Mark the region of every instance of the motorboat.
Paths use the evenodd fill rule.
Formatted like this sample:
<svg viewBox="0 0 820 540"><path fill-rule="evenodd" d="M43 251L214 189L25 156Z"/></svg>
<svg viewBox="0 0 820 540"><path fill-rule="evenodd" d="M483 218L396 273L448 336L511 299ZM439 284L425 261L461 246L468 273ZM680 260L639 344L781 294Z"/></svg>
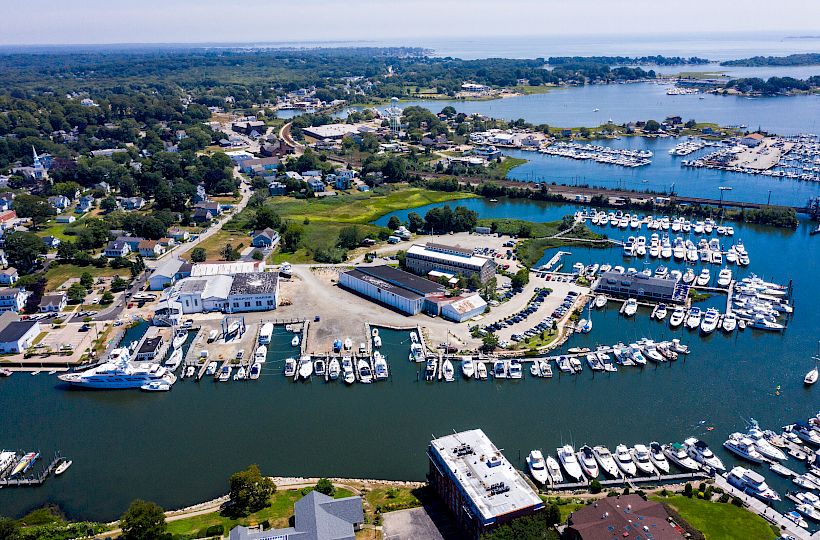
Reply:
<svg viewBox="0 0 820 540"><path fill-rule="evenodd" d="M750 427L747 433L747 437L752 440L757 451L766 458L772 460L786 460L787 456L783 451L776 447L767 440L765 434L759 427L756 421L752 418Z"/></svg>
<svg viewBox="0 0 820 540"><path fill-rule="evenodd" d="M300 340L299 335L294 335L291 341L291 346L294 347L298 347L300 343Z"/></svg>
<svg viewBox="0 0 820 540"><path fill-rule="evenodd" d="M341 369L339 361L337 358L333 357L330 361L328 365L328 376L330 380L337 380L341 372Z"/></svg>
<svg viewBox="0 0 820 540"><path fill-rule="evenodd" d="M679 327L684 321L686 317L686 310L682 307L676 307L672 313L670 317L670 326L673 328Z"/></svg>
<svg viewBox="0 0 820 540"><path fill-rule="evenodd" d="M566 445L557 449L558 458L565 471L570 478L576 482L580 482L584 480L584 475L576 457L574 450L571 445Z"/></svg>
<svg viewBox="0 0 820 540"><path fill-rule="evenodd" d="M804 378L804 384L808 385L812 385L816 383L820 374L820 343L818 343L818 353L813 358L815 361L815 367L806 374Z"/></svg>
<svg viewBox="0 0 820 540"><path fill-rule="evenodd" d="M549 480L549 474L546 468L546 463L540 450L532 450L527 457L527 462L530 473L537 482L541 484L546 484Z"/></svg>
<svg viewBox="0 0 820 540"><path fill-rule="evenodd" d="M756 450L754 443L751 439L740 433L732 433L723 445L726 449L743 458L754 463L761 463L766 459Z"/></svg>
<svg viewBox="0 0 820 540"><path fill-rule="evenodd" d="M704 334L709 334L714 331L717 327L719 320L719 312L714 308L710 308L706 310L706 311L700 325L700 331Z"/></svg>
<svg viewBox="0 0 820 540"><path fill-rule="evenodd" d="M187 330L178 330L174 336L172 341L172 345L174 349L178 349L182 347L187 339L188 335Z"/></svg>
<svg viewBox="0 0 820 540"><path fill-rule="evenodd" d="M816 522L820 522L820 510L813 505L806 503L801 503L796 506L796 510L801 514L806 517Z"/></svg>
<svg viewBox="0 0 820 540"><path fill-rule="evenodd" d="M360 359L357 364L357 368L359 375L359 380L363 383L367 384L372 382L372 374L370 364L364 359Z"/></svg>
<svg viewBox="0 0 820 540"><path fill-rule="evenodd" d="M585 358L591 370L596 371L604 371L604 366L595 353L588 353Z"/></svg>
<svg viewBox="0 0 820 540"><path fill-rule="evenodd" d="M629 298L624 305L624 309L623 312L625 316L630 317L634 315L637 311L638 307L637 300L633 298Z"/></svg>
<svg viewBox="0 0 820 540"><path fill-rule="evenodd" d="M182 361L183 357L183 352L181 348L175 348L167 361L166 359L165 365L170 371L174 371L178 368Z"/></svg>
<svg viewBox="0 0 820 540"><path fill-rule="evenodd" d="M57 467L55 470L55 476L58 476L63 474L73 463L73 461L69 460L63 460Z"/></svg>
<svg viewBox="0 0 820 540"><path fill-rule="evenodd" d="M375 351L373 356L374 360L374 378L377 380L382 380L387 379L389 375L388 366L387 362L384 356L379 352Z"/></svg>
<svg viewBox="0 0 820 540"><path fill-rule="evenodd" d="M422 362L425 360L425 356L423 348L419 343L412 343L410 347L410 352L409 357L410 361L417 362Z"/></svg>
<svg viewBox="0 0 820 540"><path fill-rule="evenodd" d="M247 376L247 371L246 373L245 367L242 366L241 365L235 374L234 373L233 380L237 381L238 380L245 380Z"/></svg>
<svg viewBox="0 0 820 540"><path fill-rule="evenodd" d="M462 375L468 379L472 378L475 374L475 366L471 357L463 357L461 364Z"/></svg>
<svg viewBox="0 0 820 540"><path fill-rule="evenodd" d="M480 361L476 363L476 378L480 380L486 380L488 377L488 373L487 368L485 363Z"/></svg>
<svg viewBox="0 0 820 540"><path fill-rule="evenodd" d="M662 303L657 305L653 312L654 318L660 321L664 320L666 318L668 311L667 306Z"/></svg>
<svg viewBox="0 0 820 540"><path fill-rule="evenodd" d="M604 294L600 294L595 297L594 304L596 308L603 308L607 303L607 298Z"/></svg>
<svg viewBox="0 0 820 540"><path fill-rule="evenodd" d="M410 337L411 343L419 343L419 340L418 335L416 331L411 331L410 333Z"/></svg>
<svg viewBox="0 0 820 540"><path fill-rule="evenodd" d="M152 381L148 383L141 386L140 389L143 391L153 392L160 391L168 391L171 389L171 385L165 382L159 381Z"/></svg>
<svg viewBox="0 0 820 540"><path fill-rule="evenodd" d="M577 455L579 463L584 473L591 479L597 478L599 474L599 468L593 451L589 446L585 445L580 448Z"/></svg>
<svg viewBox="0 0 820 540"><path fill-rule="evenodd" d="M658 363L666 361L666 358L661 354L656 346L652 343L648 343L644 345L643 350L646 356L650 361Z"/></svg>
<svg viewBox="0 0 820 540"><path fill-rule="evenodd" d="M266 344L270 343L272 336L274 328L273 323L267 322L261 325L259 334L258 339L258 344ZM215 331L212 331L209 338L212 342L216 336Z"/></svg>
<svg viewBox="0 0 820 540"><path fill-rule="evenodd" d="M9 474L9 477L13 477L20 474L24 474L34 463L39 457L39 452L29 452L24 455L17 463Z"/></svg>
<svg viewBox="0 0 820 540"><path fill-rule="evenodd" d="M636 444L633 448L629 450L632 459L638 471L645 475L656 475L657 473L651 459L649 450L644 444Z"/></svg>
<svg viewBox="0 0 820 540"><path fill-rule="evenodd" d="M267 353L267 348L264 344L257 347L257 348L254 354L254 358L255 362L263 363L266 361Z"/></svg>
<svg viewBox="0 0 820 540"><path fill-rule="evenodd" d="M547 456L545 463L546 469L551 481L555 484L563 482L563 475L560 467L557 461L551 456Z"/></svg>
<svg viewBox="0 0 820 540"><path fill-rule="evenodd" d="M683 446L685 447L689 456L699 463L706 467L710 467L716 470L724 471L725 467L721 460L715 455L705 442L704 442L693 437L687 439L683 442Z"/></svg>
<svg viewBox="0 0 820 540"><path fill-rule="evenodd" d="M721 325L722 331L729 333L733 332L737 326L737 316L733 313L729 313L724 316Z"/></svg>
<svg viewBox="0 0 820 540"><path fill-rule="evenodd" d="M220 382L225 382L229 380L231 376L233 370L231 366L225 365L220 370L217 379Z"/></svg>
<svg viewBox="0 0 820 540"><path fill-rule="evenodd" d="M212 376L215 375L218 365L216 361L213 361L208 364L205 374L208 376Z"/></svg>
<svg viewBox="0 0 820 540"><path fill-rule="evenodd" d="M349 385L355 382L356 379L352 363L351 358L347 356L342 358L342 364L341 364L343 375L343 379L345 383Z"/></svg>
<svg viewBox="0 0 820 540"><path fill-rule="evenodd" d="M295 376L297 367L297 363L295 358L290 357L285 360L285 365L284 372L285 376L290 377Z"/></svg>
<svg viewBox="0 0 820 540"><path fill-rule="evenodd" d="M696 307L691 307L687 315L686 320L686 327L690 329L696 329L700 326L702 315L700 308Z"/></svg>
<svg viewBox="0 0 820 540"><path fill-rule="evenodd" d="M803 474L799 475L795 475L792 479L792 482L800 487L804 489L811 490L815 490L820 489L820 481L817 481L816 477L811 476L807 474Z"/></svg>
<svg viewBox="0 0 820 540"><path fill-rule="evenodd" d="M299 377L303 379L309 379L313 373L314 366L309 356L303 356L299 362Z"/></svg>
<svg viewBox="0 0 820 540"><path fill-rule="evenodd" d="M373 347L375 348L379 348L382 346L382 342L381 338L382 337L375 333L372 339L373 341ZM374 332L378 331L374 329Z"/></svg>
<svg viewBox="0 0 820 540"><path fill-rule="evenodd" d="M728 483L746 494L768 503L775 502L780 500L780 496L766 484L764 477L757 472L741 467L734 467L729 473L727 479Z"/></svg>
<svg viewBox="0 0 820 540"><path fill-rule="evenodd" d="M703 268L697 278L695 282L697 286L703 287L708 286L711 279L711 271L707 268Z"/></svg>
<svg viewBox="0 0 820 540"><path fill-rule="evenodd" d="M190 378L190 377L194 376L196 369L194 366L189 366L186 368L185 375L185 376Z"/></svg>
<svg viewBox="0 0 820 540"><path fill-rule="evenodd" d="M647 361L640 347L634 344L629 347L629 352L633 360L637 365L642 366L646 365Z"/></svg>
<svg viewBox="0 0 820 540"><path fill-rule="evenodd" d="M730 285L732 277L732 272L728 268L724 268L719 271L718 275L717 284L722 287L727 287Z"/></svg>
<svg viewBox="0 0 820 540"><path fill-rule="evenodd" d="M343 346L343 342L339 339L335 339L333 343L333 351L337 353L341 351Z"/></svg>
<svg viewBox="0 0 820 540"><path fill-rule="evenodd" d="M347 350L351 350L353 346L352 341L349 337L344 340L344 349Z"/></svg>
<svg viewBox="0 0 820 540"><path fill-rule="evenodd" d="M694 281L696 277L692 268L688 268L683 275L682 279L686 284L690 284Z"/></svg>
<svg viewBox="0 0 820 540"><path fill-rule="evenodd" d="M700 464L690 457L685 447L679 443L671 443L662 446L663 452L668 459L670 461L680 468L687 471L696 471L700 469Z"/></svg>
<svg viewBox="0 0 820 540"><path fill-rule="evenodd" d="M668 460L667 459L660 444L654 441L650 443L649 450L649 455L651 461L659 472L664 474L668 474L670 469Z"/></svg>
<svg viewBox="0 0 820 540"><path fill-rule="evenodd" d="M249 369L248 373L248 377L252 380L256 380L260 377L261 373L261 363L257 361L252 364Z"/></svg>
<svg viewBox="0 0 820 540"><path fill-rule="evenodd" d="M515 359L509 361L508 370L508 377L512 379L522 379L523 375L520 361Z"/></svg>
<svg viewBox="0 0 820 540"><path fill-rule="evenodd" d="M225 336L230 336L236 333L240 330L240 325L239 321L233 321L228 327L226 333L225 331Z"/></svg>
<svg viewBox="0 0 820 540"><path fill-rule="evenodd" d="M637 468L634 462L627 446L623 444L619 444L616 448L614 456L615 461L619 469L628 477L634 477L637 473Z"/></svg>
<svg viewBox="0 0 820 540"><path fill-rule="evenodd" d="M798 511L790 511L783 514L783 517L787 519L793 523L797 526L808 530L808 524Z"/></svg>
<svg viewBox="0 0 820 540"><path fill-rule="evenodd" d="M313 362L313 371L316 376L320 377L324 377L326 372L326 361L320 357Z"/></svg>
<svg viewBox="0 0 820 540"><path fill-rule="evenodd" d="M576 331L582 333L588 333L592 331L593 325L591 317L590 319L580 319L576 327Z"/></svg>
<svg viewBox="0 0 820 540"><path fill-rule="evenodd" d="M619 469L609 449L604 446L596 446L592 449L594 455L600 466L600 469L607 475L612 478L617 478L621 476Z"/></svg>
<svg viewBox="0 0 820 540"><path fill-rule="evenodd" d="M433 381L437 375L438 363L436 358L432 357L427 360L425 368L425 379L428 381Z"/></svg>
<svg viewBox="0 0 820 540"><path fill-rule="evenodd" d="M89 369L64 374L57 376L60 380L74 386L85 388L106 389L118 389L139 388L154 381L164 382L171 385L176 382L176 376L165 367L154 363L143 363L135 364L130 361L130 352L128 348L117 348L112 350L105 362Z"/></svg>
<svg viewBox="0 0 820 540"><path fill-rule="evenodd" d="M812 426L805 422L796 422L790 429L802 440L814 446L820 446L820 432Z"/></svg>
<svg viewBox="0 0 820 540"><path fill-rule="evenodd" d="M769 469L779 475L786 477L791 477L796 476L796 473L792 470L788 468L777 462L774 462L769 465Z"/></svg>

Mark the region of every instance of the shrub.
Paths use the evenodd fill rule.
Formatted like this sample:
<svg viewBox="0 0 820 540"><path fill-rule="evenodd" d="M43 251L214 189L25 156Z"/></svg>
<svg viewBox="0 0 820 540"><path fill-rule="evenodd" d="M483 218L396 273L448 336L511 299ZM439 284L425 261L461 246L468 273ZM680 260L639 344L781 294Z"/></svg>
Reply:
<svg viewBox="0 0 820 540"><path fill-rule="evenodd" d="M684 487L683 494L685 496L691 498L693 494L693 489L691 483L687 482Z"/></svg>
<svg viewBox="0 0 820 540"><path fill-rule="evenodd" d="M590 493L595 494L599 494L602 490L602 486L600 482L596 479L594 479L590 482L589 489Z"/></svg>
<svg viewBox="0 0 820 540"><path fill-rule="evenodd" d="M733 498L732 496L731 504L732 504L738 507L742 507L743 505L743 503L741 499L735 496Z"/></svg>
<svg viewBox="0 0 820 540"><path fill-rule="evenodd" d="M223 524L217 524L211 526L207 528L205 532L206 532L205 536L209 537L216 536L220 536L224 535L224 528Z"/></svg>
<svg viewBox="0 0 820 540"><path fill-rule="evenodd" d="M723 493L718 500L718 501L722 503L726 503L729 502L730 497L727 493Z"/></svg>

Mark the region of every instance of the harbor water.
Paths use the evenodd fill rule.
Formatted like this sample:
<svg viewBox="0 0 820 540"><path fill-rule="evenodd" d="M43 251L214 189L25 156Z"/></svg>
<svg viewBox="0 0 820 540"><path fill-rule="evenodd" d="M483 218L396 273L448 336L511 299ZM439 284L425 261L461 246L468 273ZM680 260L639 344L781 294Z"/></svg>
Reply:
<svg viewBox="0 0 820 540"><path fill-rule="evenodd" d="M720 446L730 432L745 429L744 419L756 417L764 428L775 428L816 413L820 405L819 387L803 387L802 376L811 368L820 320L815 281L820 269L820 247L805 223L796 231L735 224L736 238L742 238L752 258L748 269L779 283L794 282L796 312L784 334L747 330L728 336L716 332L707 338L651 320L646 309L629 321L618 315L617 304L593 313L594 329L590 334L574 336L564 347L606 345L648 337L658 340L677 336L693 350L690 355L673 363L594 374L587 369L578 376L557 375L551 380L491 381L424 382L422 366L408 362L409 333L382 329L383 351L390 364L390 379L370 385L319 382L295 383L283 376L284 358L298 354L286 329L277 326L259 381L227 382L180 380L169 393L68 390L54 376L17 374L0 382L0 409L7 411L0 420L3 447L60 451L75 462L68 473L37 488L0 489L0 514L16 516L48 502L58 504L70 517L104 520L117 518L134 498L152 499L168 509L184 506L226 493L228 475L255 462L268 475L329 476L423 480L426 472L426 446L432 436L480 426L515 465L525 469L524 458L533 447L550 452L563 443L608 445L679 441L692 435L703 439L729 464L736 463ZM549 220L574 211L574 207L531 202L464 200L483 216ZM602 262L640 267L639 261L623 261L620 249L570 248L564 264ZM764 468L758 468L781 494L793 486ZM726 299L717 296L703 304L721 306ZM791 459L786 465L799 468Z"/></svg>

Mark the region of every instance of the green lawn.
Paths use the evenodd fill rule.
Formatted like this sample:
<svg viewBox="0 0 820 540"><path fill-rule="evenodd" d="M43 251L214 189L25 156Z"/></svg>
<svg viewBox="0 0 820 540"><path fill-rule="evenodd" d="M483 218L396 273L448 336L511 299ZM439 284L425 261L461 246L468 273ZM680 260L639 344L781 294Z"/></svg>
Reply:
<svg viewBox="0 0 820 540"><path fill-rule="evenodd" d="M510 170L521 165L525 164L528 160L521 158L505 157L500 164L493 164L490 169L493 170L503 178L505 178Z"/></svg>
<svg viewBox="0 0 820 540"><path fill-rule="evenodd" d="M678 495L665 498L661 497L652 497L652 499L669 504L693 527L701 531L708 540L726 540L745 539L766 540L775 538L776 536L769 524L761 517L745 509L726 503L712 502Z"/></svg>
<svg viewBox="0 0 820 540"><path fill-rule="evenodd" d="M561 522L565 522L568 518L570 514L587 505L582 502L577 502L571 499L560 497L552 497L541 495L541 499L548 504L554 503L557 504L561 513Z"/></svg>
<svg viewBox="0 0 820 540"><path fill-rule="evenodd" d="M127 280L131 279L130 269L122 268L117 269L112 267L98 268L92 265L84 266L80 266L72 264L52 264L49 268L45 275L47 282L46 291L53 291L63 284L68 278L80 278L83 273L88 273L95 277L106 277L118 275Z"/></svg>
<svg viewBox="0 0 820 540"><path fill-rule="evenodd" d="M234 527L238 525L257 525L267 520L270 527L280 528L287 527L289 518L293 515L294 503L304 496L302 490L283 490L274 494L268 507L246 517L233 519L222 515L218 512L214 512L175 521L169 521L167 532L177 535L189 535L195 538L197 534L212 526L222 524L226 535ZM333 497L338 498L348 497L353 494L349 491L338 487Z"/></svg>
<svg viewBox="0 0 820 540"><path fill-rule="evenodd" d="M425 488L418 488L414 489L402 487L380 487L368 491L364 496L370 505L370 510L374 512L377 508L381 508L382 512L386 512L409 508L417 507L423 505L422 501L426 495Z"/></svg>
<svg viewBox="0 0 820 540"><path fill-rule="evenodd" d="M560 221L542 222L534 222L516 219L500 218L502 219L483 218L478 220L478 225L491 227L495 224L497 233L513 235L517 235L522 226L529 226L531 231L530 237L542 237L551 236L559 232L559 228Z"/></svg>
<svg viewBox="0 0 820 540"><path fill-rule="evenodd" d="M240 244L244 244L243 248L250 245L251 237L245 232L234 232L221 229L194 247L190 247L187 251L181 254L182 257L190 256L190 252L197 247L205 249L207 260L222 260L222 251L226 244L230 244L236 249Z"/></svg>

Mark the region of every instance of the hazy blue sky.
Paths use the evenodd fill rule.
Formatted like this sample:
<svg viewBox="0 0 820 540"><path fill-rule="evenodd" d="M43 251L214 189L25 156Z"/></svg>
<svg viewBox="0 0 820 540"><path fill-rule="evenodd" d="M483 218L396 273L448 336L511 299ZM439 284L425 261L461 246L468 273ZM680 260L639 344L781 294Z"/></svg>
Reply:
<svg viewBox="0 0 820 540"><path fill-rule="evenodd" d="M0 19L0 44L31 44L189 42L397 39L407 38L420 46L419 37L468 37L560 34L722 31L781 31L787 33L820 33L820 0L440 0L412 0L400 3L384 0L81 0L0 0L5 8Z"/></svg>

